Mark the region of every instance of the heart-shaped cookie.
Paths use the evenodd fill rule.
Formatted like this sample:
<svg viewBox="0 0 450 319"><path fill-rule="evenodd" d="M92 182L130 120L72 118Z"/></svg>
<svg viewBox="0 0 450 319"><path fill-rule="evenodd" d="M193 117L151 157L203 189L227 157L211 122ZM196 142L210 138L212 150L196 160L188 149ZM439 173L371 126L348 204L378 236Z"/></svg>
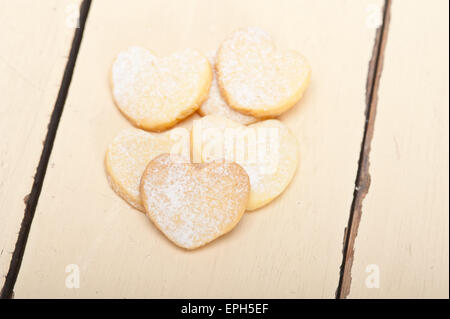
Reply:
<svg viewBox="0 0 450 319"><path fill-rule="evenodd" d="M294 51L281 51L276 48L270 36L259 28L247 28L236 31L222 43L218 51L216 68L218 75L218 84L225 99L230 106L238 111L258 117L270 117L279 115L290 108L299 101L308 85L310 80L311 70L310 65L302 55Z"/></svg>
<svg viewBox="0 0 450 319"><path fill-rule="evenodd" d="M141 211L146 212L141 202L139 191L140 180L143 172L146 166L152 159L161 154L166 153L177 153L181 154L186 158L190 159L189 131L183 128L175 128L169 131L162 133L151 133L135 128L128 128L119 133L108 147L105 158L105 164L108 181L115 192L131 205Z"/></svg>
<svg viewBox="0 0 450 319"><path fill-rule="evenodd" d="M235 110L228 105L223 98L220 92L217 82L217 77L215 69L215 54L210 54L208 58L213 70L213 77L208 97L205 101L200 107L198 111L202 116L211 115L218 115L223 116L230 119L234 121L245 125L253 123L257 121L258 119L252 116L241 113Z"/></svg>
<svg viewBox="0 0 450 319"><path fill-rule="evenodd" d="M196 51L188 49L166 57L157 57L146 49L138 47L131 47L119 54L112 66L111 81L113 96L117 106L126 117L136 126L145 130L160 131L171 127L197 110L207 96L211 82L212 76L211 66L206 58Z"/></svg>
<svg viewBox="0 0 450 319"><path fill-rule="evenodd" d="M250 186L248 177L243 168L234 163L218 163L196 164L188 163L181 157L174 155L163 154L151 161L146 168L142 176L140 187L142 201L148 216L160 231L175 244L186 249L194 249L204 245L232 230L237 224L245 211L249 195Z"/></svg>
<svg viewBox="0 0 450 319"><path fill-rule="evenodd" d="M254 210L267 204L281 194L286 188L294 176L298 163L298 146L296 138L284 124L277 120L266 120L248 126L244 126L220 116L210 115L195 121L192 131L192 149L194 162L208 162L223 159L227 162L235 162L241 165L246 171L250 179L251 189L247 210Z"/></svg>

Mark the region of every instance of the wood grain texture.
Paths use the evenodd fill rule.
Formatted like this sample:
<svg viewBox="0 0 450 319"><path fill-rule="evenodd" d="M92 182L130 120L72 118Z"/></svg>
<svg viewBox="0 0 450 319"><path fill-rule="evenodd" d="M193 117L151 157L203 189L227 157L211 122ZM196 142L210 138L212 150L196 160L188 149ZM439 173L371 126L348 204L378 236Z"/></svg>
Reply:
<svg viewBox="0 0 450 319"><path fill-rule="evenodd" d="M371 186L362 207L362 217L356 241L350 293L348 298L448 298L449 294L449 203L448 192L449 138L448 47L448 1L402 1L394 0L392 5L390 26L378 96L377 113L370 157ZM371 286L379 269L379 288L368 288L366 282Z"/></svg>
<svg viewBox="0 0 450 319"><path fill-rule="evenodd" d="M367 103L366 118L366 122L359 161L359 165L355 183L355 187L349 220L345 235L343 254L343 263L341 269L341 275L339 285L335 296L340 299L345 298L349 294L351 283L351 268L353 264L355 240L357 236L362 212L362 205L370 187L370 173L369 173L371 144L373 136L377 104L377 94L383 67L385 47L389 29L390 17L391 0L387 0L384 5L383 14L383 22L377 32L372 58L370 63L367 81L366 99Z"/></svg>
<svg viewBox="0 0 450 319"><path fill-rule="evenodd" d="M0 134L1 138L0 149L0 290L3 285L10 265L11 256L15 246L21 222L24 216L27 194L31 191L33 180L39 160L50 117L58 92L75 30L65 23L72 21L69 15L81 1L53 0L42 2L27 0L12 1L2 0L0 3L0 92L2 99L0 106Z"/></svg>
<svg viewBox="0 0 450 319"><path fill-rule="evenodd" d="M15 290L16 297L264 297L334 297L339 278L339 268L342 258L342 240L350 209L364 125L366 79L376 30L367 26L367 5L375 3L381 8L381 1L263 1L259 0L245 1L127 1L93 1L72 83L39 202ZM107 145L121 129L130 126L113 104L108 82L111 63L118 52L130 45L139 44L163 55L187 47L197 48L206 53L217 48L223 38L237 28L255 24L271 33L279 46L300 50L310 60L313 70L312 84L300 104L281 117L299 139L301 155L300 167L289 188L281 197L263 209L245 216L237 228L228 235L197 251L189 252L178 249L162 236L144 215L132 209L110 190L104 171L103 160ZM69 289L65 287L66 267L71 263L80 267L80 289Z"/></svg>

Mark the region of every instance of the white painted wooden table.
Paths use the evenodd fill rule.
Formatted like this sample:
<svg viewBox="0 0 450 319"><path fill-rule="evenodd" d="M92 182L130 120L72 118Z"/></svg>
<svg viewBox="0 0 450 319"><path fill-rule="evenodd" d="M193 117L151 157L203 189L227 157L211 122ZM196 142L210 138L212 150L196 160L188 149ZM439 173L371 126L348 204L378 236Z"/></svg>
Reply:
<svg viewBox="0 0 450 319"><path fill-rule="evenodd" d="M0 6L0 92L3 98L0 108L0 281L3 297L28 298L134 297L165 298L403 298L448 298L449 279L448 118L448 1L365 0L277 1L162 0L140 1L100 0L84 3L80 29L73 22L80 1L47 0L37 3L31 0L10 1L2 0ZM107 183L103 165L104 152L111 139L123 128L130 126L113 104L108 81L110 64L119 51L133 44L145 46L162 55L190 46L207 53L215 49L226 35L237 28L249 25L259 26L272 34L278 45L298 50L308 57L313 67L312 83L301 102L281 118L297 136L300 144L301 163L293 182L281 197L266 207L246 216L231 234L197 251L188 252L175 248L152 225L144 215L134 210L116 196ZM80 269L80 288L67 288L66 280L73 268L71 264Z"/></svg>

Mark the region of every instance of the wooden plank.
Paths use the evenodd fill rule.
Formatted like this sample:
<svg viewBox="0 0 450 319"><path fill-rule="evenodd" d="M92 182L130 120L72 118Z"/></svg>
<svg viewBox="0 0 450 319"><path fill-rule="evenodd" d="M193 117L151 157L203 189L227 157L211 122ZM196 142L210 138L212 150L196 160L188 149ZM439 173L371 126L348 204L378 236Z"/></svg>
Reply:
<svg viewBox="0 0 450 319"><path fill-rule="evenodd" d="M384 59L384 66L379 88L377 109L370 161L371 186L363 204L361 221L356 241L349 298L449 298L449 200L448 196L449 186L449 139L448 44L449 1L440 0L425 3L421 1L393 1L388 39Z"/></svg>
<svg viewBox="0 0 450 319"><path fill-rule="evenodd" d="M41 2L30 0L9 1L0 0L0 91L2 98L0 105L0 134L2 141L0 145L0 290L3 285L7 274L26 205L25 199L31 190L49 121L61 82L76 25L71 23L76 21L74 14L80 1L56 0Z"/></svg>
<svg viewBox="0 0 450 319"><path fill-rule="evenodd" d="M368 192L370 186L369 161L371 143L373 136L376 113L377 95L380 79L382 72L384 59L384 55L390 20L390 11L392 0L386 0L383 10L383 22L377 32L372 59L370 63L367 81L366 102L367 100L366 121L364 135L362 143L358 169L355 183L355 187L348 225L346 229L345 238L343 248L343 263L341 267L341 273L340 280L335 298L343 299L348 295L351 283L351 268L353 263L354 253L354 246L361 218L362 210L362 204Z"/></svg>
<svg viewBox="0 0 450 319"><path fill-rule="evenodd" d="M339 269L342 259L342 240L350 209L365 118L365 85L376 29L368 22L367 8L374 3L381 9L382 1L306 1L226 1L194 0L190 1L162 0L124 2L116 1L93 1L69 94L51 158L52 165L47 173L19 276L15 288L15 297L300 297L334 297L339 278ZM216 48L224 37L237 28L250 25L260 26L273 35L279 45L299 50L310 59L313 69L312 83L301 103L281 118L299 138L301 157L300 167L291 185L281 197L263 209L245 216L238 227L229 235L197 251L187 252L176 248L156 230L144 215L132 209L110 190L104 171L103 160L107 145L120 130L131 125L120 115L113 103L108 82L108 72L116 53L132 44L143 45L163 55L187 47L197 48L206 53ZM81 283L78 289L68 289L65 283L78 271Z"/></svg>

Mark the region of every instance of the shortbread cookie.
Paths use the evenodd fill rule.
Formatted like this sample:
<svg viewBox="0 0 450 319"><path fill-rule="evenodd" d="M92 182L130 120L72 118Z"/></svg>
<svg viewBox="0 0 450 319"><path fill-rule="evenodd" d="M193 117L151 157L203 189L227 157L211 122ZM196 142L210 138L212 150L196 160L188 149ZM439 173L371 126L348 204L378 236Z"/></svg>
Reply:
<svg viewBox="0 0 450 319"><path fill-rule="evenodd" d="M207 96L212 78L212 71L208 60L196 51L188 49L166 57L157 57L148 50L138 47L131 47L119 54L112 67L111 81L114 100L121 111L134 125L145 130L160 131L171 127L197 110Z"/></svg>
<svg viewBox="0 0 450 319"><path fill-rule="evenodd" d="M142 201L148 216L160 231L164 233L174 244L186 249L194 249L202 246L233 229L237 224L245 211L249 195L250 187L248 176L242 167L234 163L223 163L193 164L184 162L176 156L164 154L149 162L142 177L140 188Z"/></svg>
<svg viewBox="0 0 450 319"><path fill-rule="evenodd" d="M277 116L290 108L300 100L310 81L311 71L310 65L303 56L294 51L281 51L277 49L268 34L257 28L247 28L236 31L222 43L218 51L216 68L218 75L218 83L225 100L230 106L238 111L258 117L264 117Z"/></svg>
<svg viewBox="0 0 450 319"><path fill-rule="evenodd" d="M258 119L252 116L243 114L233 109L227 105L220 92L217 82L217 78L215 68L215 54L210 54L208 57L213 70L213 77L208 97L204 103L200 107L198 111L202 116L211 115L220 115L230 119L234 121L245 125L253 123Z"/></svg>
<svg viewBox="0 0 450 319"><path fill-rule="evenodd" d="M246 127L223 117L210 115L195 121L192 131L192 146L194 162L208 162L220 159L240 164L246 171L249 176L251 185L250 197L247 208L249 210L254 210L267 204L281 194L286 188L294 176L298 162L298 146L296 138L284 124L277 120L265 120Z"/></svg>
<svg viewBox="0 0 450 319"><path fill-rule="evenodd" d="M190 153L189 144L189 131L181 128L175 128L169 131L162 133L151 133L140 130L136 128L130 128L122 131L117 135L109 146L106 153L105 160L106 171L109 182L113 190L132 206L145 213L145 211L140 199L139 190L140 179L146 166L152 159L161 154L166 153L180 153L189 160Z"/></svg>

